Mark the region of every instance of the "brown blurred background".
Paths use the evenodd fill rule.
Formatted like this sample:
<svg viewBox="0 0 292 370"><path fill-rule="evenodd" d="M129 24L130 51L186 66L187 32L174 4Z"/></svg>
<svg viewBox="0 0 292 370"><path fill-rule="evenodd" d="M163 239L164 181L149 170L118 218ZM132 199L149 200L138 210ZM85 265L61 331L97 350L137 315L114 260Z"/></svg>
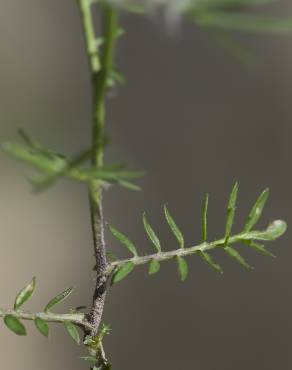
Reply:
<svg viewBox="0 0 292 370"><path fill-rule="evenodd" d="M224 229L226 200L236 178L241 185L236 228L240 227L258 193L268 185L271 189L271 196L260 227L276 217L291 220L291 202L292 72L292 37L254 36L240 36L254 52L253 67L243 67L214 42L207 33L189 24L183 24L179 33L169 36L163 27L153 20L130 16L122 20L128 34L122 39L118 55L119 63L127 78L127 85L116 92L109 104L107 127L112 140L106 156L111 161L128 161L132 168L146 169L149 175L142 181L143 192L137 193L115 188L105 194L106 219L129 235L145 254L152 250L142 228L141 213L146 210L166 249L175 248L176 244L163 219L162 206L166 201L190 244L200 240L200 210L204 192L210 192L210 238L221 236ZM257 270L248 272L219 252L214 254L226 272L220 277L197 258L190 258L190 276L184 285L178 279L175 263L165 263L157 276L148 278L145 268L140 268L127 279L112 289L107 299L104 320L112 325L112 334L106 339L106 348L116 370L183 369L208 370L261 370L288 369L292 366L291 349L292 336L291 239L289 233L270 247L279 257L273 260L242 248L242 253ZM90 145L90 100L89 79L78 11L73 0L8 0L0 2L0 141L15 140L17 128L22 127L46 145L70 155ZM38 280L38 290L28 308L39 311L50 298L68 286L77 285L76 292L69 301L59 307L59 312L77 305L90 305L94 279L91 236L86 189L82 185L64 181L39 196L32 195L25 179L32 173L29 168L1 154L0 219L0 306L7 307L13 304L15 293L36 274ZM70 339L60 326L52 325L50 340L43 339L28 323L28 338L20 338L10 333L0 322L0 369L18 370L87 369L88 365L78 358L84 354ZM270 14L292 15L292 5L288 0L267 9ZM109 248L123 257L123 249L108 236Z"/></svg>

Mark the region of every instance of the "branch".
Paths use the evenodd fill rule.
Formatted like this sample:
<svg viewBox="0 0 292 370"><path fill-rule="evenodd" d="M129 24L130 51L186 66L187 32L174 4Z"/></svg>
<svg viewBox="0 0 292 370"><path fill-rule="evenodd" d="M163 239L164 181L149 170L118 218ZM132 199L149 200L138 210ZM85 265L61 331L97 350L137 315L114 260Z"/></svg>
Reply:
<svg viewBox="0 0 292 370"><path fill-rule="evenodd" d="M4 317L8 315L11 315L19 319L25 320L29 320L34 321L37 317L47 322L61 323L70 322L83 328L86 330L91 330L92 326L87 322L86 317L84 313L76 313L60 314L49 312L31 312L19 310L5 309L0 308L0 317Z"/></svg>

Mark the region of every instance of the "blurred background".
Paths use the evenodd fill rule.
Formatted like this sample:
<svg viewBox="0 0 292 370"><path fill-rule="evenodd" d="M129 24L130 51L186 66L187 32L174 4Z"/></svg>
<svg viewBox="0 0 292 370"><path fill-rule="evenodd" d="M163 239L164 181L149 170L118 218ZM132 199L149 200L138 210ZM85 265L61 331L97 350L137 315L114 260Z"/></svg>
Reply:
<svg viewBox="0 0 292 370"><path fill-rule="evenodd" d="M227 198L235 179L240 183L240 195L235 229L239 230L258 194L268 185L271 189L271 195L260 226L264 227L271 220L281 218L291 222L291 201L292 73L292 37L238 35L253 51L253 62L249 67L243 66L216 43L210 34L185 22L175 34L170 34L160 20L127 15L122 22L128 33L122 38L118 52L119 65L127 78L127 84L113 93L108 106L107 129L112 141L106 156L109 161L128 162L133 169L146 169L147 175L141 182L144 192L132 192L114 187L105 194L105 218L133 239L144 254L153 250L145 235L141 220L144 209L166 249L176 248L176 243L163 218L162 205L167 202L188 243L200 241L200 222L202 200L205 192L210 192L209 238L223 236ZM260 370L289 369L291 365L292 318L291 263L291 236L290 232L270 246L279 258L273 260L241 247L242 253L256 269L250 273L218 251L213 254L226 272L223 276L216 274L198 258L189 258L190 272L188 280L183 284L179 281L175 263L165 263L156 277L147 277L146 268L142 267L111 290L106 303L104 321L112 326L112 332L104 344L116 370L182 369L215 370ZM0 2L0 88L0 141L16 140L16 129L21 127L46 145L58 151L73 155L90 144L90 90L87 64L76 3L71 0L10 0ZM57 310L62 312L78 305L90 305L94 283L92 242L86 189L83 185L64 181L38 196L32 194L26 180L32 172L30 168L1 153L0 220L0 307L13 306L15 294L36 274L39 288L27 309L41 310L48 300L68 286L76 285L76 292ZM71 340L60 325L51 325L51 336L47 341L28 323L28 338L16 337L0 322L0 368L12 370L87 369L87 365L79 357L85 354ZM266 8L267 14L292 16L292 3L288 0ZM123 257L123 249L107 234L108 248Z"/></svg>

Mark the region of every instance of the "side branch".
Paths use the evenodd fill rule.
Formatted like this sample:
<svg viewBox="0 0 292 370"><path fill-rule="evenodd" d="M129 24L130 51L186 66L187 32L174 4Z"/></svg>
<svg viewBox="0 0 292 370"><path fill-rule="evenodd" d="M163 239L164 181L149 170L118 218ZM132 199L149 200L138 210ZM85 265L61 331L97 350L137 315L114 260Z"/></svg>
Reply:
<svg viewBox="0 0 292 370"><path fill-rule="evenodd" d="M83 328L86 330L91 330L92 326L88 323L86 319L85 314L81 313L76 313L60 314L48 312L29 312L20 310L4 309L0 308L0 317L4 317L8 315L11 315L19 319L25 320L29 320L34 321L37 317L47 322L61 323L70 322Z"/></svg>

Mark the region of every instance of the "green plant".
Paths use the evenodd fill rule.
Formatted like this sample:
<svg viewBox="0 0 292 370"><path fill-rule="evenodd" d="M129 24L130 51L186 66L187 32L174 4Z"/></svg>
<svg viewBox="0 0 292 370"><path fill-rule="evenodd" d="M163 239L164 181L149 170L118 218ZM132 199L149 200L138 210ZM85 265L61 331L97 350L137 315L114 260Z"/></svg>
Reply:
<svg viewBox="0 0 292 370"><path fill-rule="evenodd" d="M215 262L211 253L213 249L220 249L244 267L250 270L250 266L233 245L243 244L265 255L274 256L260 243L274 241L286 231L286 222L279 220L272 222L265 230L259 231L254 228L261 216L269 193L267 189L258 197L240 233L232 234L238 191L237 182L232 189L227 207L226 226L222 238L214 241L207 241L207 226L208 194L203 204L202 219L202 238L197 245L186 246L183 235L166 205L164 208L165 218L179 245L178 249L167 252L163 251L162 244L144 213L142 222L155 251L152 255L140 256L134 242L110 224L109 229L116 239L127 248L133 256L127 259L121 260L114 257L106 249L102 203L102 188L116 184L134 190L140 189L133 181L144 174L140 171L129 171L119 164L105 164L103 158L106 141L105 128L105 107L107 92L114 86L124 81L114 62L115 45L124 32L119 26L118 16L120 12L128 11L143 14L154 10L159 6L164 10L168 22L175 27L181 16L185 16L199 26L215 30L229 50L241 59L245 59L246 53L244 47L237 42L229 32L234 29L251 32L271 32L280 33L292 31L292 20L279 19L253 15L246 11L245 7L270 2L266 0L235 0L159 1L85 0L78 0L91 74L93 111L92 116L92 146L72 158L55 153L27 135L24 131L19 131L22 144L8 143L2 145L5 151L30 164L39 171L40 175L31 179L35 191L45 190L61 178L65 177L82 182L89 188L90 207L96 265L96 286L91 310L86 315L77 308L65 314L52 313L52 309L72 293L73 288L68 288L50 301L42 312L36 313L22 311L22 307L31 297L35 290L36 284L35 278L19 292L15 300L14 308L8 310L0 309L0 314L8 328L18 335L27 335L22 320L32 320L42 335L49 336L49 322L61 323L76 343L82 342L77 327L84 333L83 343L88 352L84 359L90 362L92 368L96 370L110 369L112 364L107 360L103 347L103 338L109 331L109 327L101 323L105 297L110 285L119 282L140 265L147 263L150 275L158 273L161 263L168 260L176 260L180 277L184 281L188 274L187 256L196 255L201 258L216 271L222 273L222 268ZM100 37L95 36L92 12L94 5L99 10L103 24L103 31Z"/></svg>

